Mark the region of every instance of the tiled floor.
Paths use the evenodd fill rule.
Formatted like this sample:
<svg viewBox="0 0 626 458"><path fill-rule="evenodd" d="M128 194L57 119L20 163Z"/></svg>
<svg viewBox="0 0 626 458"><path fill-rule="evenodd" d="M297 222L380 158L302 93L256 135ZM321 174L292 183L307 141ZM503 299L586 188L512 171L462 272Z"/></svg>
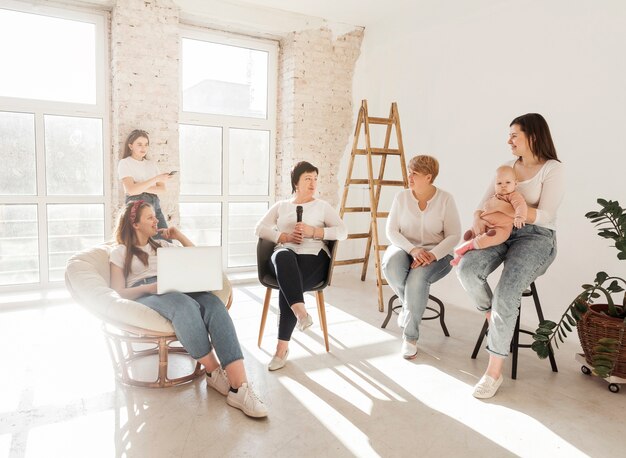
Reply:
<svg viewBox="0 0 626 458"><path fill-rule="evenodd" d="M256 346L263 290L258 284L237 286L231 311L244 349L249 376L271 411L267 420L252 420L225 404L224 398L206 387L201 379L181 387L165 389L128 388L115 383L98 321L63 295L42 301L36 308L0 303L0 335L4 344L0 350L0 457L188 457L219 456L290 457L345 456L595 456L623 456L625 443L623 412L626 405L626 388L616 395L609 392L604 381L583 375L573 357L577 349L577 338L570 338L557 354L560 373L552 373L547 362L539 360L527 350L520 355L518 380L506 379L495 399L480 402L471 397L471 388L484 369L487 355L482 351L477 361L469 358L483 318L465 305L447 304L447 323L452 337L445 338L436 320L423 323L418 358L408 362L398 356L400 333L393 319L385 331L379 327L384 316L376 310L374 282L362 283L351 274L336 274L326 297L332 352L325 353L312 295L306 300L316 321L310 332L294 334L288 366L271 374L265 369L276 341L275 315L270 315L262 348ZM271 313L277 311L274 297ZM446 294L434 291L445 300Z"/></svg>

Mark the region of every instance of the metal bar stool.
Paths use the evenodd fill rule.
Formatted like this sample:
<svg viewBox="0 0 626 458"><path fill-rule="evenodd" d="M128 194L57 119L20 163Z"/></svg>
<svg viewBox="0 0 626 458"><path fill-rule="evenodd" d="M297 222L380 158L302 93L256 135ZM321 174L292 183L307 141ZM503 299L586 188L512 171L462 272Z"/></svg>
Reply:
<svg viewBox="0 0 626 458"><path fill-rule="evenodd" d="M446 337L449 337L450 335L444 321L445 315L445 308L443 302L435 296L429 294L429 300L435 302L438 306L439 310L429 306L425 308L435 313L433 316L424 316L421 320L430 320L439 318L440 324L444 333ZM381 326L381 328L385 328L391 318L393 312L401 308L402 304L400 303L394 307L393 303L398 299L398 295L393 295L388 302L388 306L387 315L384 321Z"/></svg>
<svg viewBox="0 0 626 458"><path fill-rule="evenodd" d="M532 344L520 344L519 339L520 332L530 335L535 333L520 328L521 303L510 347L512 355L512 373L511 378L516 379L517 372L518 352L519 348L530 348ZM544 317L535 284L532 282L527 290L523 292L522 297L533 297L534 302L539 322L543 321ZM471 356L472 359L476 359L484 338L488 331L488 322L486 318L482 329ZM558 372L558 370L551 345L549 348L549 360L553 372Z"/></svg>

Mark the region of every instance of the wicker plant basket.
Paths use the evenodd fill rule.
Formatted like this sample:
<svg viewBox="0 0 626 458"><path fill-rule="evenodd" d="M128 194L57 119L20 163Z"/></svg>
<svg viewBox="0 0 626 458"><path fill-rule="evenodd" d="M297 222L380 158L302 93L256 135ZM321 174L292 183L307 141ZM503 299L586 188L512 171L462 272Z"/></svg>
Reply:
<svg viewBox="0 0 626 458"><path fill-rule="evenodd" d="M593 349L596 345L598 340L602 338L613 338L621 342L616 364L611 375L626 379L626 325L623 319L607 316L604 312L608 311L608 305L604 304L590 304L588 313L585 313L577 325L578 333L585 357L587 363L592 367L592 359L594 355Z"/></svg>

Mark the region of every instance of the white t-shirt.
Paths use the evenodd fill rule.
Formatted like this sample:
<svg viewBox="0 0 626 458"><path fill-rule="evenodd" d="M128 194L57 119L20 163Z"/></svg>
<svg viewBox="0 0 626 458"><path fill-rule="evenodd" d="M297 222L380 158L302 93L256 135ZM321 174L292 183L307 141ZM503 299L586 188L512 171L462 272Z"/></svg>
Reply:
<svg viewBox="0 0 626 458"><path fill-rule="evenodd" d="M556 215L565 193L565 167L561 162L554 160L548 160L532 178L524 181L518 182L516 189L524 198L528 205L537 209L536 214L536 218L533 224L551 229L556 231ZM483 208L485 202L492 196L495 182L495 177L494 177L478 208ZM513 159L505 164L514 168L514 164L518 161Z"/></svg>
<svg viewBox="0 0 626 458"><path fill-rule="evenodd" d="M129 156L120 160L118 164L118 178L121 180L127 177L132 177L135 183L147 181L160 173L155 162L146 159L139 161Z"/></svg>
<svg viewBox="0 0 626 458"><path fill-rule="evenodd" d="M144 265L137 256L133 256L131 263L131 268L128 276L126 280L126 287L130 287L135 283L146 278L152 277L157 275L157 255L149 243L139 248L148 254L148 266ZM125 245L117 245L111 252L109 261L123 270L127 251ZM155 240L163 247L178 247L178 245L162 240Z"/></svg>
<svg viewBox="0 0 626 458"><path fill-rule="evenodd" d="M297 221L296 209L298 205L303 206L302 222L310 226L324 228L324 240L346 240L347 236L347 227L333 207L325 201L316 198L310 202L296 205L289 200L280 201L275 203L258 223L255 228L255 236L277 243L281 233L292 233ZM318 255L321 249L330 254L323 240L318 240L311 238L305 238L301 244L286 243L277 245L277 248L284 247L288 248L299 254L307 254Z"/></svg>
<svg viewBox="0 0 626 458"><path fill-rule="evenodd" d="M387 237L391 243L409 253L414 247L423 248L432 253L438 260L452 253L454 246L459 242L461 233L461 223L455 202L451 194L438 188L433 197L428 201L425 210L420 210L418 201L410 189L400 191L395 197L387 220L386 231Z"/></svg>

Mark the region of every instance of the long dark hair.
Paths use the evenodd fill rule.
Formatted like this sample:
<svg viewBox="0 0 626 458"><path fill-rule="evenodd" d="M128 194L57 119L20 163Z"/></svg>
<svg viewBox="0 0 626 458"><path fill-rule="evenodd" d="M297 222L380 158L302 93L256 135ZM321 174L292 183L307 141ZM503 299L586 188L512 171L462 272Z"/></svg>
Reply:
<svg viewBox="0 0 626 458"><path fill-rule="evenodd" d="M291 171L291 179L292 193L295 193L297 184L300 178L303 173L309 173L316 172L319 176L319 172L318 168L306 161L301 161L294 165Z"/></svg>
<svg viewBox="0 0 626 458"><path fill-rule="evenodd" d="M126 247L126 256L124 262L123 272L125 280L130 272L132 260L132 256L137 256L140 261L146 266L148 266L148 254L136 245L137 241L136 233L133 224L140 220L143 210L151 205L144 201L132 201L128 203L119 217L115 234L116 242ZM161 245L150 237L147 241L155 252Z"/></svg>
<svg viewBox="0 0 626 458"><path fill-rule="evenodd" d="M127 138L125 142L124 147L122 159L123 159L132 155L132 152L129 145L133 143L139 138L146 138L149 145L149 137L147 132L143 130L136 129L131 132Z"/></svg>
<svg viewBox="0 0 626 458"><path fill-rule="evenodd" d="M544 117L537 113L529 113L516 117L509 126L518 125L528 138L530 148L534 156L542 161L546 161L552 159L559 161L557 154L551 135L549 127Z"/></svg>

